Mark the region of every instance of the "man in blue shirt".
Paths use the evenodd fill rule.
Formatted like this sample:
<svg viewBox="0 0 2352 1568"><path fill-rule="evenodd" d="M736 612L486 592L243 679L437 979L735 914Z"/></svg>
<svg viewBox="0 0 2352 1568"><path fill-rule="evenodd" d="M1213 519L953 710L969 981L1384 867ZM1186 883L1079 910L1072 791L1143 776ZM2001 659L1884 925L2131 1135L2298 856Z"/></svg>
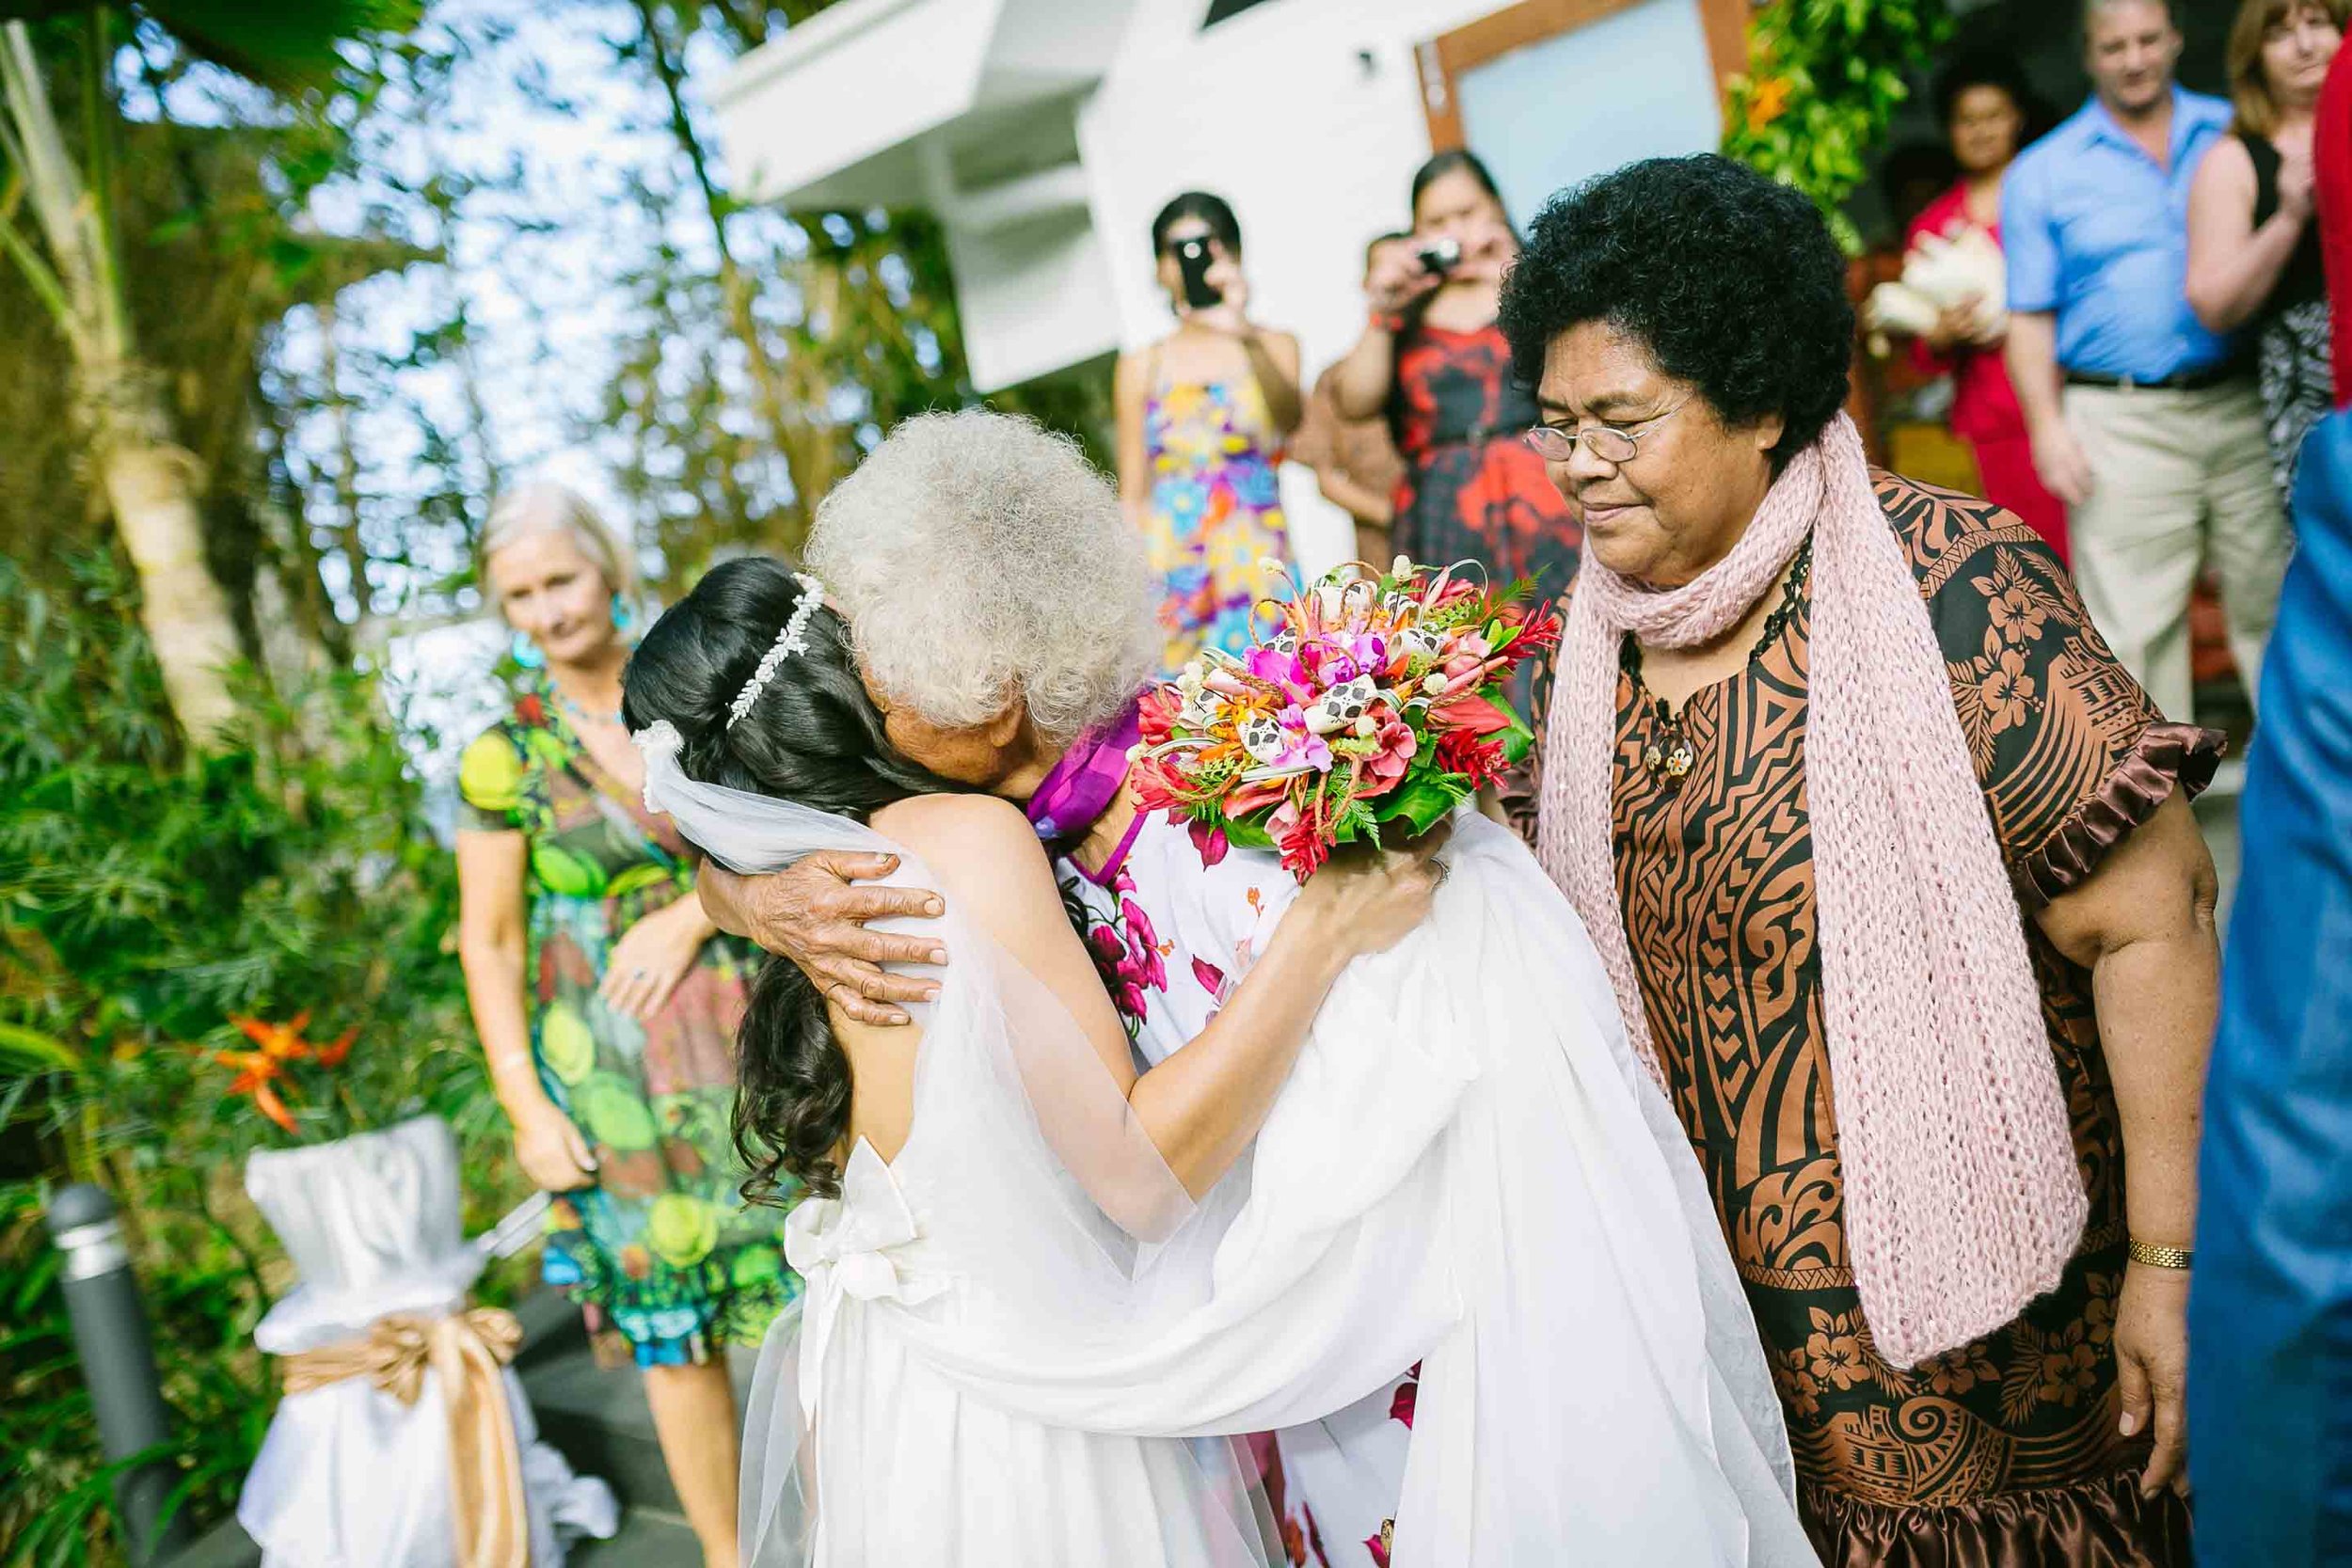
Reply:
<svg viewBox="0 0 2352 1568"><path fill-rule="evenodd" d="M2290 547L2285 516L2270 473L2259 399L2236 344L2203 328L2185 299L2187 198L2197 163L2232 121L2228 103L2180 89L2172 77L2183 41L2166 0L2086 0L2084 21L2093 99L2019 158L2006 178L2001 213L2010 320L2006 359L2031 433L2035 464L2046 486L2068 505L2074 570L2097 628L2169 719L2192 717L2186 603L2207 556L2219 571L2232 648L2249 692L2254 689Z"/></svg>

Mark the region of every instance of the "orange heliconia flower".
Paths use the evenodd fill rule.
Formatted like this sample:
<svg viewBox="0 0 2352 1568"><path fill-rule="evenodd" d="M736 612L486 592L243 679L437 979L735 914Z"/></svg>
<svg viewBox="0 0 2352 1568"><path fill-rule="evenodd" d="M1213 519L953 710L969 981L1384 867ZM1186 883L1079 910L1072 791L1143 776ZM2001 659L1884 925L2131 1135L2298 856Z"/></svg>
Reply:
<svg viewBox="0 0 2352 1568"><path fill-rule="evenodd" d="M1791 84L1786 76L1773 76L1757 83L1753 87L1746 108L1746 126L1752 134L1759 134L1785 112L1791 90Z"/></svg>
<svg viewBox="0 0 2352 1568"><path fill-rule="evenodd" d="M241 1069L238 1076L229 1085L228 1094L250 1093L258 1110L290 1134L299 1132L291 1114L273 1084L285 1076L282 1058L266 1050L248 1052L221 1051L210 1053L217 1063Z"/></svg>
<svg viewBox="0 0 2352 1568"><path fill-rule="evenodd" d="M287 1065L297 1060L313 1060L330 1069L346 1060L358 1034L356 1025L326 1044L314 1044L302 1036L311 1017L307 1008L283 1024L231 1014L230 1021L259 1049L248 1051L217 1051L210 1053L218 1064L239 1069L227 1093L251 1095L257 1109L290 1134L299 1131L276 1085L287 1078Z"/></svg>
<svg viewBox="0 0 2352 1568"><path fill-rule="evenodd" d="M229 1020L261 1049L261 1053L276 1062L310 1058L315 1054L315 1048L301 1037L311 1014L306 1009L285 1023L272 1023L251 1018L230 1015Z"/></svg>

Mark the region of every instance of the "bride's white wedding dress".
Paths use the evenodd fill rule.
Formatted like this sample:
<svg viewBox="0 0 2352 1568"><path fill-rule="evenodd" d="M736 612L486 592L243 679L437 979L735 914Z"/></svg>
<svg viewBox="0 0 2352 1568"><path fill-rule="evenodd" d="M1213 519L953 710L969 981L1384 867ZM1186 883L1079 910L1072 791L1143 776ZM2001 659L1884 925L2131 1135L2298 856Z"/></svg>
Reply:
<svg viewBox="0 0 2352 1568"><path fill-rule="evenodd" d="M1606 979L1574 915L1517 838L1479 817L1462 818L1432 919L1393 950L1354 963L1332 991L1252 1148L1197 1206L1165 1167L1074 1022L949 902L940 935L954 957L937 1002L922 1009L912 1134L892 1164L857 1145L837 1199L803 1201L787 1235L808 1289L799 1311L771 1333L749 1412L742 1489L745 1561L756 1564L1229 1565L1267 1560L1240 1465L1210 1436L1294 1427L1346 1406L1422 1364L1392 1553L1404 1564L1813 1565L1794 1508L1792 1468L1769 1375L1694 1161L1668 1105L1630 1058ZM886 848L903 859L900 881L942 885L900 848L840 818L685 780L657 730L648 735L648 800L737 870L771 870L817 848ZM1237 851L1202 872L1172 939L1236 985L1296 889L1272 858ZM1194 854L1181 831L1150 823L1136 853Z"/></svg>

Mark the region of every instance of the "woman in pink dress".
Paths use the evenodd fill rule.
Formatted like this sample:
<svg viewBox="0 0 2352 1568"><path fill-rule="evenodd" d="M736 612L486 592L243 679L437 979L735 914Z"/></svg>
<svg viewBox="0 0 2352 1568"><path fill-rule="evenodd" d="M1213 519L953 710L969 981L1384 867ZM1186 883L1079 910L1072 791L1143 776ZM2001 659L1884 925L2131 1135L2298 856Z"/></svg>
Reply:
<svg viewBox="0 0 2352 1568"><path fill-rule="evenodd" d="M1949 428L1973 449L1985 498L2017 515L2051 544L2063 562L2068 554L2065 506L2043 487L2034 467L2026 422L2003 362L2001 336L1983 337L1983 321L2002 305L1991 299L1948 308L1932 329L1914 341L1914 357L1928 373L1950 373L1956 386ZM1915 248L1929 234L1950 240L1974 227L1998 242L2001 190L2007 168L2026 142L2035 102L2019 68L2005 56L1990 54L1962 57L1938 83L1938 105L1962 178L1915 219L1906 234L1906 248Z"/></svg>

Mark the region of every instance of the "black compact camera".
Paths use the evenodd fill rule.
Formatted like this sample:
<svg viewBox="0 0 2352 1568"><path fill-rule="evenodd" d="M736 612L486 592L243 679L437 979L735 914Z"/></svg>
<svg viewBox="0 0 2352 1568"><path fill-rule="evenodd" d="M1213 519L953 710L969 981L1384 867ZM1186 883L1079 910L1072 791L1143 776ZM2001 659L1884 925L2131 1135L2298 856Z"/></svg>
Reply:
<svg viewBox="0 0 2352 1568"><path fill-rule="evenodd" d="M1222 303L1221 292L1208 283L1206 276L1213 262L1209 241L1206 236L1196 236L1177 241L1173 248L1181 277L1183 296L1187 307L1196 310L1208 309Z"/></svg>
<svg viewBox="0 0 2352 1568"><path fill-rule="evenodd" d="M1460 243L1452 237L1441 237L1419 247L1416 254L1422 268L1430 274L1441 276L1451 271L1460 261L1462 254Z"/></svg>

